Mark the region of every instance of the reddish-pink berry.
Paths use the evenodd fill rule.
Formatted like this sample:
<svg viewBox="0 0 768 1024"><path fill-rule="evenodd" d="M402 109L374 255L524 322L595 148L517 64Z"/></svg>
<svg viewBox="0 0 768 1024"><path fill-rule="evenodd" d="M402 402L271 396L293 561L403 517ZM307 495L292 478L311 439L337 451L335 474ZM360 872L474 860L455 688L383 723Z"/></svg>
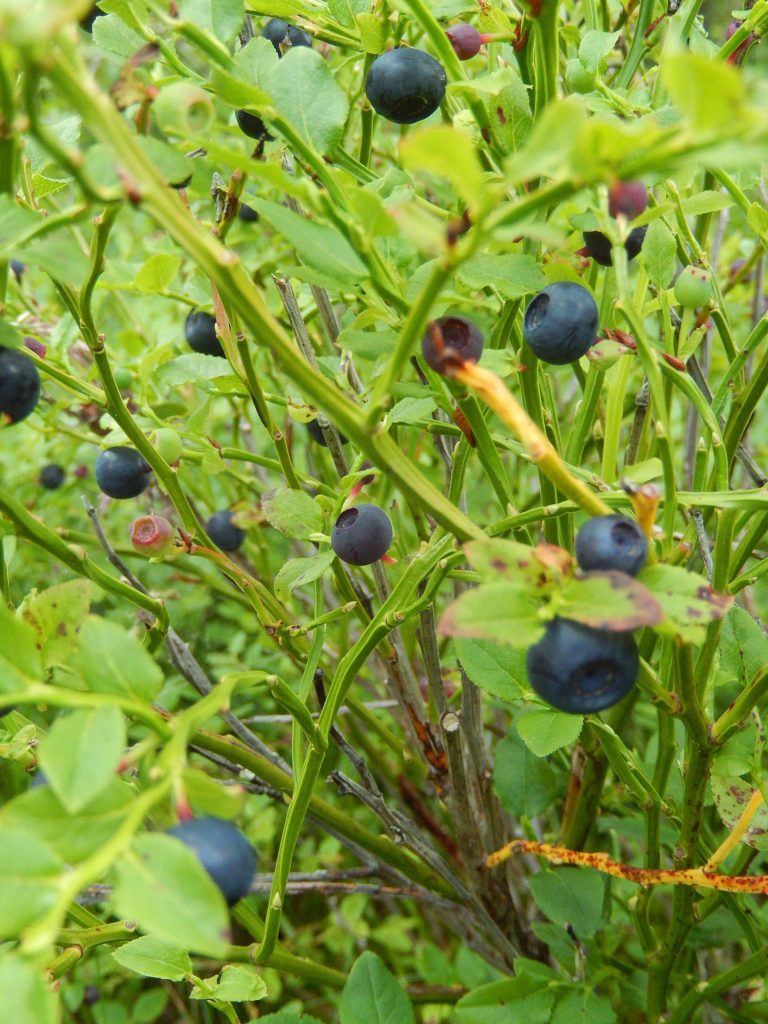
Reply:
<svg viewBox="0 0 768 1024"><path fill-rule="evenodd" d="M155 556L165 554L175 546L173 525L164 517L152 514L135 518L131 527L130 537L131 543L135 549L144 553Z"/></svg>
<svg viewBox="0 0 768 1024"><path fill-rule="evenodd" d="M482 38L479 32L473 25L466 23L460 23L447 29L446 34L456 54L460 60L467 60L475 56L480 50L482 43Z"/></svg>
<svg viewBox="0 0 768 1024"><path fill-rule="evenodd" d="M615 218L620 214L630 220L634 219L644 212L648 204L648 193L645 184L641 181L617 181L611 188L609 194L609 214Z"/></svg>

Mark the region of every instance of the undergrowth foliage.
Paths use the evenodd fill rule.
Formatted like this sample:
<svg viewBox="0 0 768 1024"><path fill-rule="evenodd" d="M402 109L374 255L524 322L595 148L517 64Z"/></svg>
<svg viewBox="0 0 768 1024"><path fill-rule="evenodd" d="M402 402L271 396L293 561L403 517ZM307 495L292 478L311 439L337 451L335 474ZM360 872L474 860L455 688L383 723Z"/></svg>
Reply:
<svg viewBox="0 0 768 1024"><path fill-rule="evenodd" d="M766 294L768 98L758 41L768 26L768 0L747 3L728 28L702 1L512 0L174 0L0 0L0 1018L22 1024L272 1020L277 1024L438 1024L768 1020L763 978L768 962L765 766L768 440L759 410L768 379Z"/></svg>

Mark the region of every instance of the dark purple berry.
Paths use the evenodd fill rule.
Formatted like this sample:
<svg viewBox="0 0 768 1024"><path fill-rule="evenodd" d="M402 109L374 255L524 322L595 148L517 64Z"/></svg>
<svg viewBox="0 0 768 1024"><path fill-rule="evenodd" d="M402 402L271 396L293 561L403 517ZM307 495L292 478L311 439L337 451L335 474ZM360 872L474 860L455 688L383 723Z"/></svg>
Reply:
<svg viewBox="0 0 768 1024"><path fill-rule="evenodd" d="M603 571L616 570L635 577L645 563L648 551L648 540L636 521L617 514L593 517L581 527L576 537L575 550L577 561L583 571Z"/></svg>
<svg viewBox="0 0 768 1024"><path fill-rule="evenodd" d="M259 116L242 109L237 109L235 113L236 120L239 127L242 132L249 137L255 140L263 142L272 138L267 129L263 121Z"/></svg>
<svg viewBox="0 0 768 1024"><path fill-rule="evenodd" d="M259 213L245 202L241 201L238 211L238 215L241 220L248 223L254 223L260 221Z"/></svg>
<svg viewBox="0 0 768 1024"><path fill-rule="evenodd" d="M327 443L321 427L317 419L314 420L308 421L306 425L308 432L313 440L318 444L327 448ZM342 445L348 443L348 439L343 434L339 433L339 439Z"/></svg>
<svg viewBox="0 0 768 1024"><path fill-rule="evenodd" d="M576 282L554 282L535 296L528 305L524 318L524 334L526 342L538 358L550 364L561 365L572 362L583 356L596 340L598 320L598 311L594 299L589 291Z"/></svg>
<svg viewBox="0 0 768 1024"><path fill-rule="evenodd" d="M29 416L36 406L39 398L41 385L38 371L33 361L23 351L7 348L0 348L0 421L4 416L12 423L17 423Z"/></svg>
<svg viewBox="0 0 768 1024"><path fill-rule="evenodd" d="M202 354L227 358L216 333L216 321L212 315L204 311L190 311L185 321L185 336L188 343L193 350Z"/></svg>
<svg viewBox="0 0 768 1024"><path fill-rule="evenodd" d="M96 482L103 493L115 499L127 499L139 496L148 486L151 469L139 452L129 446L117 446L101 452L97 458L95 468Z"/></svg>
<svg viewBox="0 0 768 1024"><path fill-rule="evenodd" d="M66 475L64 470L59 464L48 464L41 469L39 480L41 485L44 489L51 490L56 490L63 484Z"/></svg>
<svg viewBox="0 0 768 1024"><path fill-rule="evenodd" d="M482 354L484 343L483 335L472 322L462 317L453 316L440 318L431 322L422 338L421 349L424 360L433 370L444 375L450 373L451 368L466 362L473 363L478 362Z"/></svg>
<svg viewBox="0 0 768 1024"><path fill-rule="evenodd" d="M630 692L636 681L639 669L639 655L632 633L598 630L568 619L557 618L548 623L544 637L527 651L526 668L530 684L538 696L559 710L576 714L587 714L599 711L618 703Z"/></svg>
<svg viewBox="0 0 768 1024"><path fill-rule="evenodd" d="M379 560L387 551L392 541L393 533L391 521L385 512L374 504L361 504L347 509L340 514L333 528L331 538L332 547L337 556L346 563L359 566L369 565Z"/></svg>
<svg viewBox="0 0 768 1024"><path fill-rule="evenodd" d="M231 552L238 550L246 539L246 532L232 522L233 514L230 510L222 510L213 514L206 523L206 532L211 539L222 551Z"/></svg>
<svg viewBox="0 0 768 1024"><path fill-rule="evenodd" d="M429 117L442 104L447 84L447 77L441 64L424 51L410 48L397 48L381 54L372 64L365 81L365 93L374 110L383 117L397 124L412 124Z"/></svg>
<svg viewBox="0 0 768 1024"><path fill-rule="evenodd" d="M585 231L583 235L585 246L589 251L589 255L599 264L603 266L612 266L612 243L604 233L597 231ZM640 253L647 228L646 224L631 231L624 244L628 261L633 259Z"/></svg>
<svg viewBox="0 0 768 1024"><path fill-rule="evenodd" d="M190 819L168 830L168 834L180 840L193 851L230 906L235 904L249 893L256 869L256 855L250 843L240 830L230 821L212 817Z"/></svg>

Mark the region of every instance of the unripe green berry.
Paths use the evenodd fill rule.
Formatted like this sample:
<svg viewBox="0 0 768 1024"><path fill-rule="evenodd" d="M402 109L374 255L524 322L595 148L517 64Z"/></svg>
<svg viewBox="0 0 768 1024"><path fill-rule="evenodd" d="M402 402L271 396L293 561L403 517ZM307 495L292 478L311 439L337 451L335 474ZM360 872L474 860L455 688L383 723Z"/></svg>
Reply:
<svg viewBox="0 0 768 1024"><path fill-rule="evenodd" d="M704 306L711 298L713 289L711 275L706 269L691 266L683 268L675 283L674 292L676 302L686 308L698 308Z"/></svg>
<svg viewBox="0 0 768 1024"><path fill-rule="evenodd" d="M153 106L157 125L164 133L187 137L204 134L209 131L214 122L215 114L213 99L207 92L188 82L175 82L163 88L155 100Z"/></svg>
<svg viewBox="0 0 768 1024"><path fill-rule="evenodd" d="M569 92L585 93L592 92L595 88L595 77L594 73L590 71L577 59L568 61L566 72L566 81Z"/></svg>
<svg viewBox="0 0 768 1024"><path fill-rule="evenodd" d="M183 453L183 442L178 432L170 428L161 428L155 432L154 446L158 453L164 460L167 464L172 465L179 461Z"/></svg>

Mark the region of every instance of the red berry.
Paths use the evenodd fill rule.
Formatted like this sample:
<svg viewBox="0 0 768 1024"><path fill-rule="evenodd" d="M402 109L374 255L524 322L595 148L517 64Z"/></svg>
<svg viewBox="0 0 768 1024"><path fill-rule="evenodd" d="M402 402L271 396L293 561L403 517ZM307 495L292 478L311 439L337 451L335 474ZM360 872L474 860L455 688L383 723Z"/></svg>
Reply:
<svg viewBox="0 0 768 1024"><path fill-rule="evenodd" d="M614 218L621 214L630 220L637 218L648 206L648 194L646 186L642 181L618 181L610 188L609 199L609 213Z"/></svg>
<svg viewBox="0 0 768 1024"><path fill-rule="evenodd" d="M460 23L447 29L446 34L456 54L462 61L470 59L478 53L482 44L482 38L479 32L473 25L466 23Z"/></svg>

